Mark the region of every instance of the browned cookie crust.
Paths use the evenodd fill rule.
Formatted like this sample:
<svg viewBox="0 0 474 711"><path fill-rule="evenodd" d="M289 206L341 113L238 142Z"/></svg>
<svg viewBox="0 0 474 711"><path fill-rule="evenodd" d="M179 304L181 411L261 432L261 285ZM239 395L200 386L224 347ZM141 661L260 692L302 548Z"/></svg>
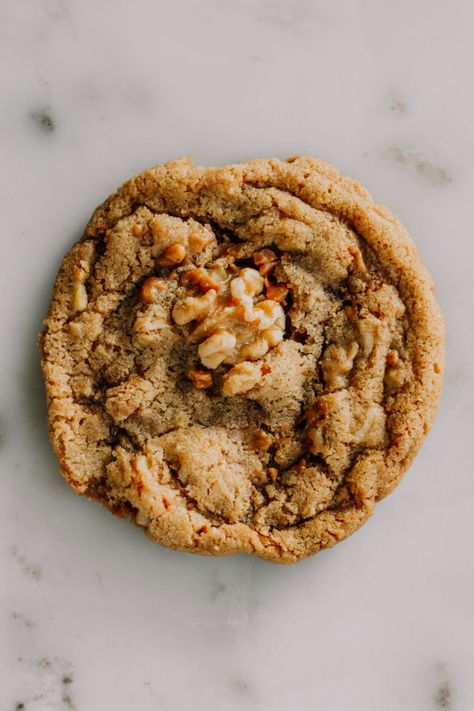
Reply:
<svg viewBox="0 0 474 711"><path fill-rule="evenodd" d="M293 562L341 540L357 529L371 514L375 503L395 488L419 448L433 420L439 399L443 369L443 322L430 277L405 229L387 209L375 204L366 190L322 161L304 156L287 160L259 160L221 168L197 168L187 159L149 169L127 183L96 210L81 240L66 255L57 278L41 341L49 411L50 436L65 477L76 492L98 500L117 514L129 516L153 539L175 549L214 555L247 551L276 562Z"/></svg>

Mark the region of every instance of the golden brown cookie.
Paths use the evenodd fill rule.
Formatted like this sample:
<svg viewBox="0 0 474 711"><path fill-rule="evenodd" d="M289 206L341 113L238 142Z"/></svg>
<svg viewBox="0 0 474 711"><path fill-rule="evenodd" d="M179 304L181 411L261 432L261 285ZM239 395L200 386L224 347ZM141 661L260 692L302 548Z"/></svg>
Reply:
<svg viewBox="0 0 474 711"><path fill-rule="evenodd" d="M387 209L375 204L365 189L327 164L306 156L287 160L259 160L221 168L194 167L188 158L150 169L125 184L96 210L82 238L65 257L58 275L41 341L51 437L64 476L76 492L97 500L119 516L128 516L156 541L171 548L212 555L248 552L276 562L294 562L333 544L355 531L371 514L375 504L398 484L432 423L439 400L443 369L443 321L430 277L405 229Z"/></svg>

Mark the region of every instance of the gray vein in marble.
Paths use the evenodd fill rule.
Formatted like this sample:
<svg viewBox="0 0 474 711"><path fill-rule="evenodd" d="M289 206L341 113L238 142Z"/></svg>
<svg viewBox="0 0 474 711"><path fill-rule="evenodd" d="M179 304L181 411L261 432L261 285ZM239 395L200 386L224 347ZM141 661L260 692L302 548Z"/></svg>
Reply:
<svg viewBox="0 0 474 711"><path fill-rule="evenodd" d="M415 149L392 143L381 152L381 157L388 162L415 174L425 182L433 187L444 187L451 183L453 179L451 175L447 169L427 159Z"/></svg>
<svg viewBox="0 0 474 711"><path fill-rule="evenodd" d="M211 602L216 602L217 598L226 592L227 586L221 582L217 580L211 582L210 590L209 595Z"/></svg>
<svg viewBox="0 0 474 711"><path fill-rule="evenodd" d="M152 685L152 681L148 679L143 680L143 685L151 697L157 701L159 705L156 707L163 711L171 711L171 707L168 701L165 696L161 693L156 692Z"/></svg>
<svg viewBox="0 0 474 711"><path fill-rule="evenodd" d="M55 129L55 123L51 115L51 106L46 106L33 111L32 111L29 116L39 130L40 130L44 133L48 134L52 133Z"/></svg>
<svg viewBox="0 0 474 711"><path fill-rule="evenodd" d="M25 629L32 629L37 627L37 623L29 618L25 615L16 610L10 610L11 617L18 626Z"/></svg>
<svg viewBox="0 0 474 711"><path fill-rule="evenodd" d="M234 694L242 699L246 698L248 699L256 696L255 691L250 683L244 679L239 677L233 677L228 681L229 688Z"/></svg>
<svg viewBox="0 0 474 711"><path fill-rule="evenodd" d="M67 709L71 711L78 711L73 696L73 677L71 664L66 660L55 657L44 657L37 660L30 660L18 659L25 666L22 677L26 684L28 677L32 677L34 692L24 696L14 705L15 710L25 709L33 711L42 711L42 709Z"/></svg>
<svg viewBox="0 0 474 711"><path fill-rule="evenodd" d="M46 14L51 18L57 20L70 20L70 10L65 0L50 0L46 3L45 8Z"/></svg>
<svg viewBox="0 0 474 711"><path fill-rule="evenodd" d="M441 683L438 687L434 699L435 703L438 708L447 709L451 709L452 694L450 680L446 680Z"/></svg>
<svg viewBox="0 0 474 711"><path fill-rule="evenodd" d="M40 566L30 561L22 554L18 550L17 546L13 545L11 548L11 554L13 558L24 573L26 575L38 581L42 578L43 573Z"/></svg>
<svg viewBox="0 0 474 711"><path fill-rule="evenodd" d="M292 0L292 3L285 0L260 0L258 3L253 0L245 0L238 4L234 4L227 0L226 4L237 7L258 21L268 26L272 26L286 30L292 31L296 30L301 31L305 31L319 19L319 13L314 3L309 0Z"/></svg>
<svg viewBox="0 0 474 711"><path fill-rule="evenodd" d="M389 97L386 105L389 112L393 114L404 114L407 112L408 108L407 102L397 93L392 93Z"/></svg>

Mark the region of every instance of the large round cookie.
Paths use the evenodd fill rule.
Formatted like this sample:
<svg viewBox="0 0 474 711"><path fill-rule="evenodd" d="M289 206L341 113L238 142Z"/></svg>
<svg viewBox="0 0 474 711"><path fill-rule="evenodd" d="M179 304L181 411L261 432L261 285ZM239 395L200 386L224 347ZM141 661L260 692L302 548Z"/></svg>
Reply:
<svg viewBox="0 0 474 711"><path fill-rule="evenodd" d="M371 514L375 504L398 484L432 423L439 400L443 369L443 322L430 277L405 229L387 209L375 204L365 189L327 164L306 156L287 160L260 160L219 168L194 167L188 158L150 169L128 182L96 210L81 240L67 253L58 275L41 341L51 437L64 476L76 492L98 500L117 515L128 516L156 541L171 548L212 555L248 552L276 562L295 562L354 533Z"/></svg>

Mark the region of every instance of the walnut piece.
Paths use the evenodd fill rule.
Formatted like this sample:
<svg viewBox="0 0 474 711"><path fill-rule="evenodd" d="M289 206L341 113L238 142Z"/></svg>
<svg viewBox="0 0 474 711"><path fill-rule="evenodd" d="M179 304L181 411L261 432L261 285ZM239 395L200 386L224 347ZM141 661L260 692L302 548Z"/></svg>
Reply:
<svg viewBox="0 0 474 711"><path fill-rule="evenodd" d="M278 283L276 284L271 284L267 287L266 291L266 295L268 299L273 300L279 302L284 302L289 290L285 283Z"/></svg>
<svg viewBox="0 0 474 711"><path fill-rule="evenodd" d="M273 271L277 264L277 256L271 249L265 248L254 253L253 258L254 262L259 268L259 272L264 278L268 275Z"/></svg>
<svg viewBox="0 0 474 711"><path fill-rule="evenodd" d="M201 362L208 368L215 369L233 352L236 344L236 336L225 329L214 334L199 345L198 352Z"/></svg>
<svg viewBox="0 0 474 711"><path fill-rule="evenodd" d="M334 344L329 345L324 352L321 365L323 371L324 381L329 390L333 390L344 387L347 385L345 376L349 373L353 366L354 359L357 354L360 346L354 341L344 346L337 346Z"/></svg>
<svg viewBox="0 0 474 711"><path fill-rule="evenodd" d="M186 297L176 303L172 311L172 316L175 322L179 325L183 325L206 315L214 305L216 301L217 293L215 290L210 290L200 297Z"/></svg>
<svg viewBox="0 0 474 711"><path fill-rule="evenodd" d="M194 296L185 296L177 300L172 310L172 318L179 326L195 322L187 337L193 342L199 343L198 352L202 364L207 368L214 369L223 364L235 365L243 361L257 361L284 339L285 315L282 305L278 301L265 298L263 292L265 280L257 270L247 267L243 268L236 274L224 260L220 259L208 267L191 269L183 275L180 283L205 293ZM280 289L276 295L281 296ZM229 385L227 391L233 387Z"/></svg>
<svg viewBox="0 0 474 711"><path fill-rule="evenodd" d="M213 385L213 380L212 375L209 370L196 369L192 369L188 371L188 376L192 383L195 388L200 389L207 389Z"/></svg>
<svg viewBox="0 0 474 711"><path fill-rule="evenodd" d="M157 257L156 262L157 266L162 267L167 267L176 265L181 263L184 259L186 255L186 251L184 246L180 243L174 243L169 246Z"/></svg>
<svg viewBox="0 0 474 711"><path fill-rule="evenodd" d="M88 304L88 297L85 283L89 275L90 269L89 263L84 260L79 261L79 266L75 271L73 277L73 295L72 306L75 311L84 311Z"/></svg>
<svg viewBox="0 0 474 711"><path fill-rule="evenodd" d="M145 279L142 284L140 288L139 297L142 303L150 304L157 301L159 292L161 292L166 289L165 282L161 279L152 276Z"/></svg>
<svg viewBox="0 0 474 711"><path fill-rule="evenodd" d="M205 292L211 290L219 291L222 285L218 279L207 270L203 268L197 268L185 272L182 278L182 283L193 286Z"/></svg>
<svg viewBox="0 0 474 711"><path fill-rule="evenodd" d="M213 235L206 231L200 233L196 232L189 235L188 242L190 248L192 252L197 253L201 252L213 239Z"/></svg>
<svg viewBox="0 0 474 711"><path fill-rule="evenodd" d="M244 361L230 369L223 378L222 390L224 394L230 396L245 393L252 389L261 378L262 374L259 366L254 363Z"/></svg>

